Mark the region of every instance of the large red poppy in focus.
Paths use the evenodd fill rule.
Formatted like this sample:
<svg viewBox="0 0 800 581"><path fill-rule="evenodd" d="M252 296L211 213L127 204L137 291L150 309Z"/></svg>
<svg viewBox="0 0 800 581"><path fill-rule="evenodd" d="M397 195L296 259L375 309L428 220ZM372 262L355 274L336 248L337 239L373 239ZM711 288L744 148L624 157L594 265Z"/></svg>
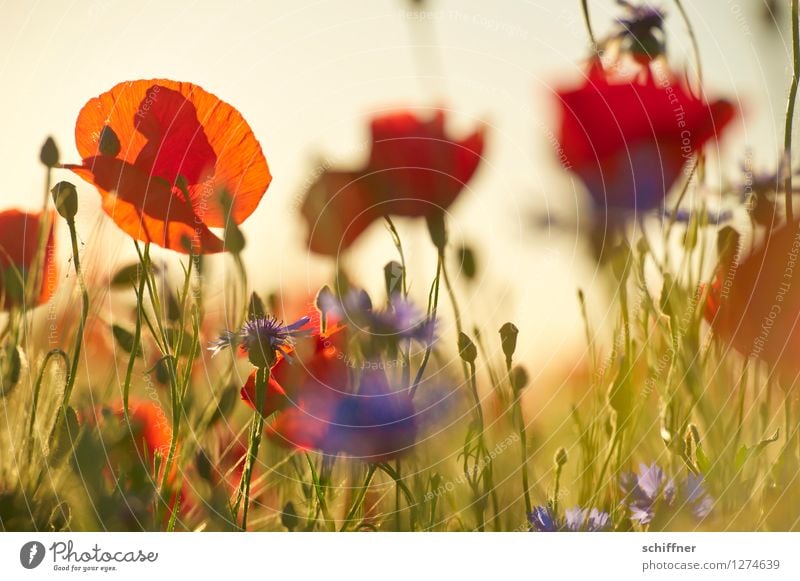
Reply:
<svg viewBox="0 0 800 581"><path fill-rule="evenodd" d="M0 306L4 311L14 305L21 306L25 303L23 299L26 285L30 282L40 241L42 222L42 216L14 210L0 211ZM55 292L58 279L57 269L54 259L55 246L54 241L54 222L51 218L43 257L38 262L39 293L32 300L34 306L47 302Z"/></svg>
<svg viewBox="0 0 800 581"><path fill-rule="evenodd" d="M223 201L224 193L231 197L230 220L238 225L253 212L271 181L271 176L260 146L248 124L237 110L194 84L158 79L123 82L88 102L78 116L75 132L77 148L83 164L67 166L97 187L102 197L102 206L122 230L134 238L181 252L212 253L224 250L223 241L208 228L225 228L227 218ZM185 184L188 200L182 191L181 182Z"/></svg>
<svg viewBox="0 0 800 581"><path fill-rule="evenodd" d="M727 101L719 100L708 103L693 96L681 81L669 75L655 78L648 73L645 81L613 78L595 65L591 70L586 82L577 88L560 91L558 95L561 112L559 143L562 163L580 177L597 207L603 210L647 210L660 206L689 160L711 139L718 137L734 116L734 106Z"/></svg>
<svg viewBox="0 0 800 581"><path fill-rule="evenodd" d="M450 207L473 176L480 162L484 147L484 127L480 127L463 139L452 139L445 130L445 111L436 110L431 118L421 117L410 111L397 111L375 117L370 123L371 149L368 160L362 167L352 170L325 170L307 192L301 210L309 230L309 246L312 251L323 254L334 255L350 246L370 224L386 215L425 217Z"/></svg>

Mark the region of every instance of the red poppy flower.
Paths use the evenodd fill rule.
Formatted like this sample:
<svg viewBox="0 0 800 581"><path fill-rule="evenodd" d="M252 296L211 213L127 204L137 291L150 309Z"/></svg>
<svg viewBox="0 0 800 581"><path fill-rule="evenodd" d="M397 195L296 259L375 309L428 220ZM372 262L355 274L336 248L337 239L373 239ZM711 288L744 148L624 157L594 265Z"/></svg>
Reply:
<svg viewBox="0 0 800 581"><path fill-rule="evenodd" d="M208 229L226 226L225 195L230 196L230 220L239 225L253 212L271 181L271 176L260 146L249 126L237 110L194 84L159 79L123 82L88 102L79 114L75 129L77 149L83 161L81 165L68 167L96 186L102 197L102 207L126 233L136 239L151 242L176 251L210 253L223 251L223 241ZM188 199L183 195L182 184L188 193Z"/></svg>
<svg viewBox="0 0 800 581"><path fill-rule="evenodd" d="M436 211L449 208L475 173L484 150L484 130L482 126L462 140L454 140L445 132L445 111L437 110L431 119L423 119L408 111L393 112L374 118L370 124L372 144L368 161L362 168L352 171L327 170L307 191L301 210L309 229L309 247L314 252L333 255L351 245L372 222L386 215L425 217Z"/></svg>
<svg viewBox="0 0 800 581"><path fill-rule="evenodd" d="M800 311L800 223L796 222L774 230L754 252L741 261L721 268L710 287L705 314L716 335L744 355L759 358L787 375L796 376L800 371L800 323L798 319Z"/></svg>
<svg viewBox="0 0 800 581"><path fill-rule="evenodd" d="M734 116L734 107L726 101L705 102L692 96L681 82L671 77L656 80L649 73L645 82L610 78L594 66L586 83L577 89L558 92L561 107L560 144L563 164L580 177L596 205L603 209L648 210L660 205L675 183L688 160L710 139L717 137Z"/></svg>
<svg viewBox="0 0 800 581"><path fill-rule="evenodd" d="M299 340L295 346L296 352L292 353L293 361L281 357L277 363L272 367L262 414L267 416L286 407L298 399L303 392L327 393L335 385L341 390L346 388L348 379L348 368L344 353L346 334L342 326L328 328L328 332ZM248 378L241 392L242 399L251 407L255 408L255 384L256 372L254 371Z"/></svg>
<svg viewBox="0 0 800 581"><path fill-rule="evenodd" d="M24 291L36 258L40 241L42 218L41 214L30 214L15 210L0 211L0 307L6 311L13 305L23 305ZM55 291L58 279L57 267L54 261L55 246L54 241L54 222L51 218L44 256L39 262L39 291L33 302L35 306L49 301Z"/></svg>
<svg viewBox="0 0 800 581"><path fill-rule="evenodd" d="M291 362L283 358L273 369L271 378L277 384L268 386L268 401L264 413L278 412L266 430L270 438L283 445L303 450L316 450L333 455L341 453L373 462L393 458L412 447L417 433L416 414L407 390L392 390L384 371L376 366L360 372L358 389L355 393L348 391L351 377L355 370L349 366L345 350L346 333L338 331L329 335L312 338L314 348L304 354L298 345L297 357ZM243 390L243 397L251 406L255 395L253 382L249 381ZM278 389L285 395L281 398Z"/></svg>
<svg viewBox="0 0 800 581"><path fill-rule="evenodd" d="M162 408L150 401L142 401L130 400L129 405L129 413L132 437L139 453L142 458L147 458L153 467L156 453L162 455L162 467L168 454L171 441L172 432L169 421ZM114 414L120 419L124 418L121 403ZM170 480L174 479L174 474L170 474Z"/></svg>

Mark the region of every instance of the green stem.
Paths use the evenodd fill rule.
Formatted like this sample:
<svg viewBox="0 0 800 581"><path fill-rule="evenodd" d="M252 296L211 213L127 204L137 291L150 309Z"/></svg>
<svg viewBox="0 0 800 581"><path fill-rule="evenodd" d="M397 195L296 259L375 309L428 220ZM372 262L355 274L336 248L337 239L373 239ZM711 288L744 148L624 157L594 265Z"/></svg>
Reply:
<svg viewBox="0 0 800 581"><path fill-rule="evenodd" d="M792 196L793 192L792 173L792 137L794 112L798 88L798 78L800 74L800 19L798 13L798 0L791 0L792 34L792 79L790 87L785 120L784 147L785 155L784 180L786 215L787 222L793 222Z"/></svg>
<svg viewBox="0 0 800 581"><path fill-rule="evenodd" d="M370 464L364 482L359 491L350 509L347 514L340 530L341 531L345 531L354 519L356 513L363 502L367 492L377 468L376 464Z"/></svg>
<svg viewBox="0 0 800 581"><path fill-rule="evenodd" d="M437 263L437 272L429 292L428 305L428 321L436 322L439 299L440 285L442 266L441 253ZM412 399L421 382L432 352L433 343L429 342L426 346L422 361L415 377L414 381L409 390L409 395Z"/></svg>
<svg viewBox="0 0 800 581"><path fill-rule="evenodd" d="M528 455L526 427L522 411L521 400L522 390L515 394L512 413L516 418L518 422L518 431L520 439L521 449L521 463L520 470L526 511L526 515L532 512L532 505L529 490ZM513 394L517 391L513 383L512 374L512 360L508 358L506 364L509 381Z"/></svg>
<svg viewBox="0 0 800 581"><path fill-rule="evenodd" d="M695 64L697 72L698 88L698 95L702 92L703 81L702 64L699 48L695 32L687 13L685 10L681 0L675 0L676 5L686 26L692 48L694 54Z"/></svg>
<svg viewBox="0 0 800 581"><path fill-rule="evenodd" d="M137 305L136 310L136 318L134 336L134 347L131 351L126 371L125 381L123 387L123 413L127 418L129 410L129 395L134 364L136 356L141 340L141 336L143 313L143 299L145 279L144 271L139 273L138 287L136 294Z"/></svg>
<svg viewBox="0 0 800 581"><path fill-rule="evenodd" d="M383 462L376 465L394 480L396 487L400 489L405 497L409 506L410 518L410 527L411 531L416 530L416 502L413 495L406 485L403 482L399 474L386 462Z"/></svg>
<svg viewBox="0 0 800 581"><path fill-rule="evenodd" d="M585 24L590 41L592 51L595 57L599 59L600 54L599 51L599 47L595 37L591 23L588 6L588 0L581 0L581 6Z"/></svg>
<svg viewBox="0 0 800 581"><path fill-rule="evenodd" d="M242 480L244 488L243 501L243 511L241 525L241 530L246 531L250 501L252 474L257 457L263 431L264 419L262 412L266 399L267 387L270 371L267 366L256 370L255 392L256 390L255 405L256 409L253 418L247 457Z"/></svg>
<svg viewBox="0 0 800 581"><path fill-rule="evenodd" d="M320 510L321 510L325 523L326 528L330 531L335 530L335 521L332 517L328 509L321 483L315 467L310 455L306 452L305 456L311 471L313 484Z"/></svg>
<svg viewBox="0 0 800 581"><path fill-rule="evenodd" d="M69 218L67 222L70 233L74 267L77 275L81 292L82 304L78 330L76 336L76 341L74 350L72 356L72 363L63 397L62 406L62 411L66 411L75 384L82 346L84 330L89 308L89 297L80 263L80 258L78 246L77 235L74 219Z"/></svg>

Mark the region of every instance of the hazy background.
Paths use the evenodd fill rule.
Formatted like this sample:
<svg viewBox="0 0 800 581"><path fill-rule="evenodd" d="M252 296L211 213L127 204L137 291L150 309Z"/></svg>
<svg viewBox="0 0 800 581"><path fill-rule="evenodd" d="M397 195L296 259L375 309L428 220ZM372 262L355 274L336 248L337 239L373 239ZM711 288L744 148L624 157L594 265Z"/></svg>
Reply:
<svg viewBox="0 0 800 581"><path fill-rule="evenodd" d="M278 290L289 296L305 296L334 271L332 262L305 252L305 226L298 217L299 197L321 163L359 164L365 154L361 149L370 115L385 108L440 105L451 110L453 132L465 132L480 120L489 124L487 160L451 213L452 238L470 242L478 251L481 278L470 288L458 282L466 319L493 332L508 318L519 323L522 355L544 374L582 347L575 288L587 289L594 319L599 323L606 313L606 297L575 225L580 218L583 192L556 163L553 89L579 80L588 45L578 0L430 0L419 7L406 0L336 1L56 1L0 2L0 161L0 206L41 207L43 171L37 157L45 136L54 135L65 161L78 161L72 131L78 111L88 99L127 79L163 77L196 83L240 109L260 141L275 179L256 212L243 226L249 240L246 255L254 285L261 291ZM708 95L738 100L744 114L724 140L728 169L733 171L751 145L757 169L772 170L782 130L788 75L788 36L766 20L761 0L684 0L699 38ZM99 195L67 171L55 177L75 181L81 194L78 231L107 272L132 246L106 217L98 219ZM349 268L372 290L382 289L382 265L396 255L381 223L360 239L346 260ZM398 221L411 265L412 292L422 302L434 271L434 258L422 223ZM691 50L683 23L672 1L661 1L669 14L669 52L672 65L693 69ZM611 0L590 2L595 31L602 36L620 12ZM535 217L550 214L562 227L536 230ZM225 285L226 270L217 269L216 289Z"/></svg>

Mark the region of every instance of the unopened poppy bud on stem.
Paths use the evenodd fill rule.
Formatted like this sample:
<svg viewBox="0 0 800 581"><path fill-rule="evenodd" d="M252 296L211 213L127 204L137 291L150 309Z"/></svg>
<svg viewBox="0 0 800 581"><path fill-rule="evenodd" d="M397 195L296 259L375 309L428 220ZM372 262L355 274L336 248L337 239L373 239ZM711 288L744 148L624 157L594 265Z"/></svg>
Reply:
<svg viewBox="0 0 800 581"><path fill-rule="evenodd" d="M78 199L76 187L72 183L65 181L61 181L54 186L51 190L54 203L59 214L68 221L73 221L78 209Z"/></svg>
<svg viewBox="0 0 800 581"><path fill-rule="evenodd" d="M384 270L386 291L388 297L391 297L402 290L402 284L404 273L403 265L396 261L390 261L385 265Z"/></svg>
<svg viewBox="0 0 800 581"><path fill-rule="evenodd" d="M431 239L435 247L440 250L443 250L447 243L447 235L444 212L439 209L426 217L427 224Z"/></svg>
<svg viewBox="0 0 800 581"><path fill-rule="evenodd" d="M107 125L101 130L98 142L98 149L102 156L115 157L119 154L121 148L121 144L116 134L110 126Z"/></svg>
<svg viewBox="0 0 800 581"><path fill-rule="evenodd" d="M502 348L507 362L510 362L516 349L519 330L513 323L507 322L500 328L499 332L501 339Z"/></svg>
<svg viewBox="0 0 800 581"><path fill-rule="evenodd" d="M459 354L464 361L471 364L474 363L477 358L477 348L470 338L462 332L459 336L458 343Z"/></svg>
<svg viewBox="0 0 800 581"><path fill-rule="evenodd" d="M528 373L525 368L519 366L515 366L511 371L511 383L515 393L519 393L528 385L529 381L529 377Z"/></svg>
<svg viewBox="0 0 800 581"><path fill-rule="evenodd" d="M225 249L234 254L240 254L243 250L246 244L245 238L240 228L234 223L229 223L228 227L225 229L224 238Z"/></svg>
<svg viewBox="0 0 800 581"><path fill-rule="evenodd" d="M320 289L317 294L315 301L315 306L320 313L321 319L320 323L322 332L325 333L327 326L327 314L330 307L335 301L335 297L332 291L328 285L324 285Z"/></svg>
<svg viewBox="0 0 800 581"><path fill-rule="evenodd" d="M559 468L564 466L568 460L568 454L564 447L560 447L556 452L554 459L556 464Z"/></svg>
<svg viewBox="0 0 800 581"><path fill-rule="evenodd" d="M58 165L59 161L59 151L52 137L48 137L41 148L40 156L40 160L47 168L52 168Z"/></svg>

